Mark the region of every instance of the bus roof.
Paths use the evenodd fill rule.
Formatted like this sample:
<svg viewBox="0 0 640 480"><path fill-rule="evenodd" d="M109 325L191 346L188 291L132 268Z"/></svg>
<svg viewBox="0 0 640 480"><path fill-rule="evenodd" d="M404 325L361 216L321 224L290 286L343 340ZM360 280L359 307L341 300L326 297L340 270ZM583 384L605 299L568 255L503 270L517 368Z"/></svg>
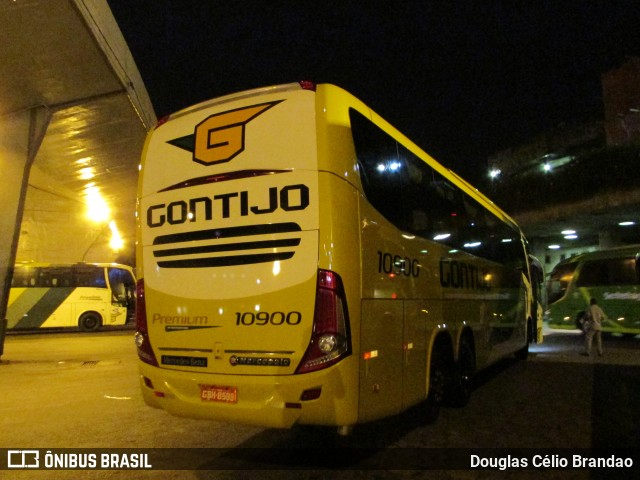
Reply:
<svg viewBox="0 0 640 480"><path fill-rule="evenodd" d="M612 248L611 249L601 250L579 254L559 262L555 267L568 264L592 260L598 260L611 259L631 256L635 256L640 250L640 244L633 244L635 245L630 245Z"/></svg>
<svg viewBox="0 0 640 480"><path fill-rule="evenodd" d="M71 266L80 267L87 266L94 267L98 267L102 268L105 267L122 268L130 270L134 268L128 265L116 263L100 262L61 262L59 263L47 262L21 261L15 262L15 267L73 267Z"/></svg>

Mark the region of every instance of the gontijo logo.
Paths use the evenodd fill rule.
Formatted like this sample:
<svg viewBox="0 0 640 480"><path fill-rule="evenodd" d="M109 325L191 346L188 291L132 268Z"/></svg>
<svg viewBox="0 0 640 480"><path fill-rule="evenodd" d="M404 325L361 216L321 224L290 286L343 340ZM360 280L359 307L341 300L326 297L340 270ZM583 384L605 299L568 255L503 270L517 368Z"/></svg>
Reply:
<svg viewBox="0 0 640 480"><path fill-rule="evenodd" d="M210 228L164 234L153 239L153 254L160 268L198 268L225 267L286 260L292 258L301 240L301 228L298 223L283 222L221 227L213 224ZM258 195L259 200L254 200L255 192L247 190L224 192L217 191L214 195L175 200L169 203L159 203L147 207L147 227L154 228L170 225L197 224L238 216L271 214L279 209L286 212L304 210L310 205L309 187L301 182L290 185L268 187L267 197ZM235 109L211 115L196 125L193 134L168 141L171 145L193 152L193 160L206 166L229 161L245 150L245 126L252 120L284 100L279 100ZM160 192L173 191L183 188L228 180L266 175L287 173L291 170L248 170L229 174L210 175L188 180L165 188Z"/></svg>
<svg viewBox="0 0 640 480"><path fill-rule="evenodd" d="M282 100L245 107L212 115L196 125L194 134L168 141L168 143L193 153L193 161L205 165L211 165L230 161L245 149L245 127L247 123L282 101Z"/></svg>

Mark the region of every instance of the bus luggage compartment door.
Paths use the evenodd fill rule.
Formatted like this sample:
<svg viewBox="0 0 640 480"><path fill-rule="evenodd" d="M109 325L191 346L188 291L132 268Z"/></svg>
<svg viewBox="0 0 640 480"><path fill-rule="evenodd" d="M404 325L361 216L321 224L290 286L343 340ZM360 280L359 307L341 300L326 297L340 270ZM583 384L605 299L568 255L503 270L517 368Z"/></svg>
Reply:
<svg viewBox="0 0 640 480"><path fill-rule="evenodd" d="M402 369L403 365L402 335L403 309L403 302L398 300L376 299L362 300L361 327L360 388L359 403L359 421L364 422L381 418L398 412L402 409L403 387Z"/></svg>

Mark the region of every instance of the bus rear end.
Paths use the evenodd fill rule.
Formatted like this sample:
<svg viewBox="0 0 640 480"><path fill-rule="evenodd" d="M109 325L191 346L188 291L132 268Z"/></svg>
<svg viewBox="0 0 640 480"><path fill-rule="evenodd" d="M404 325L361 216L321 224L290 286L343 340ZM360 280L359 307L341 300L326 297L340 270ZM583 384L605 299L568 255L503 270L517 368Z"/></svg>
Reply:
<svg viewBox="0 0 640 480"><path fill-rule="evenodd" d="M319 267L320 235L320 205L316 123L316 92L296 84L244 92L201 104L175 114L150 134L144 149L138 196L138 267L137 342L143 393L147 404L164 409L175 415L285 428L297 423L343 425L355 424L357 399L346 393L346 379L339 365L352 361L348 311L342 279L336 271Z"/></svg>

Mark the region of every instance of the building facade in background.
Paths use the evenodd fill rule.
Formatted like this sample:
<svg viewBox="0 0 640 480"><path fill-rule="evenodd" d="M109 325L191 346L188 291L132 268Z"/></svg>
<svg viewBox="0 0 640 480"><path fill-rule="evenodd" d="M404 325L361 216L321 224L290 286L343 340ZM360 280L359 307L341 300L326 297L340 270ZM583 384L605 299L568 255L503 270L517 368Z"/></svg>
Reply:
<svg viewBox="0 0 640 480"><path fill-rule="evenodd" d="M510 206L510 212L522 226L530 241L535 255L539 257L548 272L558 262L580 253L627 244L640 224L640 217L624 222L619 218L622 212L638 212L637 204L640 197L640 183L633 180L640 146L640 58L631 58L625 64L602 75L601 79L603 106L601 116L564 122L550 131L541 133L526 143L501 151L487 159L492 182L488 190L499 204ZM577 227L586 227L580 231L566 234ZM611 226L601 222L610 218ZM516 197L513 192L520 192Z"/></svg>

